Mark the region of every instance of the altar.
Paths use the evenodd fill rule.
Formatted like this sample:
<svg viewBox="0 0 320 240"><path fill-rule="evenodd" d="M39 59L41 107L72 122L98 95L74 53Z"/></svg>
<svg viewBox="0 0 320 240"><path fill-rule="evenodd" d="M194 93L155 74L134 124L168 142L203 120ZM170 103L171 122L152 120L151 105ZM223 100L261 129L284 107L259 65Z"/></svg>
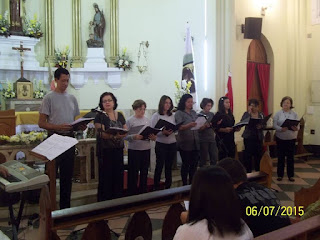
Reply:
<svg viewBox="0 0 320 240"><path fill-rule="evenodd" d="M45 129L41 129L38 125L39 116L39 112L37 111L30 111L26 112L15 112L16 118L16 131L17 135L18 133L34 131L42 131ZM80 115L75 118L77 119L84 116L84 115L90 111L91 110L80 110Z"/></svg>
<svg viewBox="0 0 320 240"><path fill-rule="evenodd" d="M16 112L22 112L35 111L39 111L40 106L42 101L42 99L32 99L28 100L12 99L6 99L6 109L15 109Z"/></svg>

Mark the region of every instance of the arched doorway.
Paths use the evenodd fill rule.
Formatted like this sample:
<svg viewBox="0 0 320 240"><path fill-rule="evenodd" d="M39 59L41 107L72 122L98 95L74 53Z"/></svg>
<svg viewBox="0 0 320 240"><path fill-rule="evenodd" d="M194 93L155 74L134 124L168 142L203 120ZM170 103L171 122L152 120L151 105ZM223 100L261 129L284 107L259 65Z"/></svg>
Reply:
<svg viewBox="0 0 320 240"><path fill-rule="evenodd" d="M267 62L267 55L266 50L261 40L255 39L251 41L248 49L247 58L247 105L249 99L256 98L259 102L259 110L264 113L268 115L268 110L266 110L265 106L268 107L268 98L270 66ZM266 78L264 72L262 76L262 72L261 67L266 67L267 69L262 70L267 72ZM260 70L260 76L258 75Z"/></svg>

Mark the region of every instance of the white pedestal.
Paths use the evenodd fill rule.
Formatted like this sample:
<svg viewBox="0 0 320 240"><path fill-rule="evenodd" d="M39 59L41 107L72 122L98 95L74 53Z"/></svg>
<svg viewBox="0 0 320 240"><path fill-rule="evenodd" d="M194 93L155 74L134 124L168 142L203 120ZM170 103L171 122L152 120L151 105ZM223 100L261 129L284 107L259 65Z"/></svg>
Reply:
<svg viewBox="0 0 320 240"><path fill-rule="evenodd" d="M28 68L33 67L31 68L36 68L40 66L38 61L36 60L36 56L34 50L35 45L41 40L39 39L21 36L10 36L7 38L3 36L0 36L0 66L3 68L12 69L16 68L20 68L20 52L17 50L13 50L12 47L20 47L20 43L22 40L23 44L23 48L29 48L32 50L30 51L24 51L24 68Z"/></svg>
<svg viewBox="0 0 320 240"><path fill-rule="evenodd" d="M31 81L38 80L36 81L42 80L44 85L49 86L53 79L49 79L49 67L40 67L38 62L35 57L34 49L35 45L41 40L33 38L18 36L11 36L7 38L0 36L0 83L6 83L7 81L13 83L20 78L20 52L12 49L12 47L20 47L20 41L23 41L23 47L32 49L29 51L25 51L24 56L24 77ZM112 88L117 90L121 85L121 72L123 71L116 68L108 68L108 65L105 60L104 49L102 48L88 48L87 60L84 65L84 68L71 68L70 73L71 76L70 81L71 85L76 89L80 89L86 84L88 79L93 79L96 83L102 79ZM56 68L51 68L52 76Z"/></svg>
<svg viewBox="0 0 320 240"><path fill-rule="evenodd" d="M87 59L85 63L84 64L84 68L87 69L106 69L108 66L105 60L104 49L105 48L88 48L87 57Z"/></svg>

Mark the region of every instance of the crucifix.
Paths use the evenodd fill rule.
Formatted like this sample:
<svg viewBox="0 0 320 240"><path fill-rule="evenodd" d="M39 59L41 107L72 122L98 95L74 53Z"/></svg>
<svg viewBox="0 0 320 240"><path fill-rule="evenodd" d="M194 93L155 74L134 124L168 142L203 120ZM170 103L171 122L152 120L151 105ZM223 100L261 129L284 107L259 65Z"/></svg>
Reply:
<svg viewBox="0 0 320 240"><path fill-rule="evenodd" d="M17 81L29 81L26 79L24 79L23 74L23 66L24 58L23 60L24 51L31 51L31 49L29 48L25 48L23 47L23 43L21 40L20 45L20 47L12 47L13 50L17 50L20 51L20 60L21 74L21 78Z"/></svg>

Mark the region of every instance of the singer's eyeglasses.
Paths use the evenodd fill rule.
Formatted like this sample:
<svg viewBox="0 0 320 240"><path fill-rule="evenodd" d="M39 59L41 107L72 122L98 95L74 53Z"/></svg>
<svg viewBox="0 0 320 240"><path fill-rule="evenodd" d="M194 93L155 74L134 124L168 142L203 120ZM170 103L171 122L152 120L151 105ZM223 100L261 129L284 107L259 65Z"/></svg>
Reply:
<svg viewBox="0 0 320 240"><path fill-rule="evenodd" d="M113 102L113 99L106 99L108 100L103 100L102 103L108 103Z"/></svg>

